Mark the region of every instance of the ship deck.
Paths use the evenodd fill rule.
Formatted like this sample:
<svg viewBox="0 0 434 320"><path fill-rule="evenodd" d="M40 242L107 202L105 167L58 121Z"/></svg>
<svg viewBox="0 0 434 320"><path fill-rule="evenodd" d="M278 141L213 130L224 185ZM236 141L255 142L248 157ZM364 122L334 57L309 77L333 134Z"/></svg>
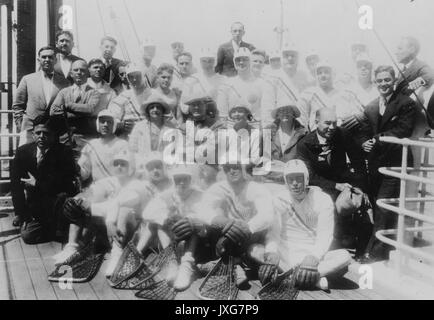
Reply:
<svg viewBox="0 0 434 320"><path fill-rule="evenodd" d="M0 214L0 300L129 300L137 300L133 290L118 290L110 287L103 273L106 258L98 274L89 282L78 284L74 283L71 288L62 288L58 283L48 282L47 277L54 269L54 263L51 257L61 249L61 243L52 242L35 245L28 245L23 242L19 234L19 230L12 226L13 212L1 212ZM330 290L301 291L296 299L303 300L377 300L400 299L393 291L375 285L375 289L360 289L358 283L360 275L349 271L342 278L329 283ZM259 281L250 281L250 288L239 292L238 299L245 300L255 299L256 294L260 289ZM176 299L185 300L195 300L199 299L196 292L203 278L195 281L189 290L177 294ZM358 268L348 268L353 271Z"/></svg>

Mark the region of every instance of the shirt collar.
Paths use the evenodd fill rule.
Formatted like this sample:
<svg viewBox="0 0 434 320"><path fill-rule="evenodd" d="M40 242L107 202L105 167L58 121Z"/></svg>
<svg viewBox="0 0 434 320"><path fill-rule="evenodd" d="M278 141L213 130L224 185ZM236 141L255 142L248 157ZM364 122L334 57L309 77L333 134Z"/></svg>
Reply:
<svg viewBox="0 0 434 320"><path fill-rule="evenodd" d="M413 63L415 59L413 59L406 64L405 65L406 69L408 69L412 63Z"/></svg>
<svg viewBox="0 0 434 320"><path fill-rule="evenodd" d="M104 80L100 81L102 82L96 83L90 78L88 78L87 83L90 86L95 89L103 89L105 85L105 81Z"/></svg>
<svg viewBox="0 0 434 320"><path fill-rule="evenodd" d="M327 140L323 137L318 134L318 130L316 133L319 143L320 144L322 145L327 144Z"/></svg>

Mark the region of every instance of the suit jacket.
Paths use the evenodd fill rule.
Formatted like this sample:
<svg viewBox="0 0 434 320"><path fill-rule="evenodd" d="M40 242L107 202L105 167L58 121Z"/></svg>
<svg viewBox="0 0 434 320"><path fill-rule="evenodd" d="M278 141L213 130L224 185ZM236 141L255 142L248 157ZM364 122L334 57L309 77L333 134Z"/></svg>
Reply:
<svg viewBox="0 0 434 320"><path fill-rule="evenodd" d="M96 108L100 99L100 93L87 84L86 83L85 89L81 95L74 100L73 91L74 86L70 86L61 90L58 94L50 109L50 116L59 116L64 115L64 106L71 105L67 109L68 126L75 128L75 132L83 134L95 134Z"/></svg>
<svg viewBox="0 0 434 320"><path fill-rule="evenodd" d="M67 80L59 74L55 72L53 76L53 87L50 100L46 101L43 88L41 71L26 75L22 78L16 92L12 107L14 113L14 117L18 130L27 130L32 128L32 122L38 115L48 114L50 108L55 98L60 90L68 86L69 84Z"/></svg>
<svg viewBox="0 0 434 320"><path fill-rule="evenodd" d="M361 133L357 138L360 145L369 139L374 138L378 141L371 152L367 156L369 164L370 173L375 174L378 172L378 168L384 166L401 166L402 148L400 145L381 142L377 139L382 136L390 136L400 138L410 137L414 128L416 112L415 102L407 96L396 91L391 97L387 105L380 122L379 105L380 98L376 99L367 105L364 111L365 116L362 125ZM411 154L409 149L410 159L411 161Z"/></svg>
<svg viewBox="0 0 434 320"><path fill-rule="evenodd" d="M300 125L295 127L294 133L289 142L287 146L286 144L285 150L282 150L281 145L280 136L278 133L278 127L274 123L268 127L271 131L271 160L278 160L286 163L288 161L296 158L297 153L296 151L296 147L300 140L306 135L307 131L304 127Z"/></svg>
<svg viewBox="0 0 434 320"><path fill-rule="evenodd" d="M57 59L56 63L54 66L54 71L64 78L64 79L68 81L69 84L72 84L73 82L72 78L68 75L67 74L66 78L61 67L60 57L60 53L59 53L56 55ZM82 58L79 57L72 54L71 54L66 57L71 63L71 65L74 61L82 59Z"/></svg>
<svg viewBox="0 0 434 320"><path fill-rule="evenodd" d="M414 80L419 77L422 77L427 83L427 87L431 86L434 82L434 72L425 62L421 61L416 58L410 66L403 72L405 79L399 73L395 92L400 92L406 95L410 95L413 93L408 87L408 83Z"/></svg>
<svg viewBox="0 0 434 320"><path fill-rule="evenodd" d="M335 188L336 183L349 183L360 188L365 189L365 183L366 173L363 155L362 151L346 130L338 127L330 142L331 152L330 165L325 156L321 155L323 151L318 139L316 130L306 135L297 145L297 156L300 160L304 161L309 171L309 175L310 185L318 186L334 197L339 193ZM347 155L350 160L352 169L354 169L353 173L347 164Z"/></svg>
<svg viewBox="0 0 434 320"><path fill-rule="evenodd" d="M215 69L216 72L229 77L236 76L237 74L234 64L233 60L234 54L234 49L232 45L232 41L223 44L219 47L217 55L217 63ZM248 48L251 52L256 48L251 44L241 41L240 47Z"/></svg>
<svg viewBox="0 0 434 320"><path fill-rule="evenodd" d="M22 146L17 149L15 156L11 163L11 187L12 199L16 215L27 217L36 217L43 218L44 215L48 215L47 208L48 202L53 203L53 199L59 194L64 192L72 197L77 191L74 182L78 175L78 171L72 155L72 150L59 143L55 143L46 153L41 163L37 166L37 145L33 142ZM20 178L28 178L28 172L35 177L36 183L35 187L26 188L27 194L24 193L24 186Z"/></svg>
<svg viewBox="0 0 434 320"><path fill-rule="evenodd" d="M110 66L106 66L106 68L105 73L103 79L109 84L112 89L119 87L121 84L121 80L119 76L119 68L120 64L124 61L116 58L112 58Z"/></svg>

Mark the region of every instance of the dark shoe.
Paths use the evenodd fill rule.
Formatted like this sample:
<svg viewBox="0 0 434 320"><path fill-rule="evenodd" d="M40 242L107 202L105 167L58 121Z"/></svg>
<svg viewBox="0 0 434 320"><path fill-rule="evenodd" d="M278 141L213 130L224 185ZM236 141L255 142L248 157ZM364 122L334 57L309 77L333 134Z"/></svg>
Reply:
<svg viewBox="0 0 434 320"><path fill-rule="evenodd" d="M13 219L12 226L16 228L20 228L24 222L22 218L19 216L17 216Z"/></svg>

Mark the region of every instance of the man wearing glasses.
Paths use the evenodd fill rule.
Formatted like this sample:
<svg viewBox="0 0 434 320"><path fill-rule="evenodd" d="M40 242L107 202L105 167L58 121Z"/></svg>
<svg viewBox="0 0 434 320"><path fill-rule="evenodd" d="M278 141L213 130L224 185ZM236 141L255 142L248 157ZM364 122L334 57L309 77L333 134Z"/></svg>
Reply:
<svg viewBox="0 0 434 320"><path fill-rule="evenodd" d="M364 111L365 119L362 124L362 132L359 138L359 142L365 153L369 164L370 185L371 191L376 199L391 198L398 198L400 190L400 179L384 176L378 172L378 168L383 167L401 167L402 149L400 145L381 142L379 138L383 136L390 136L400 138L407 138L411 136L414 127L416 111L415 103L412 99L397 91L394 91L394 86L397 79L393 67L389 66L379 66L374 72L376 85L380 95L380 97L371 102ZM388 211L377 206L375 211L374 222L374 236L377 230L392 229L396 227L396 215ZM388 249L373 237L368 246L366 256L368 261L372 258L377 258L382 259L387 257ZM412 166L412 159L411 150L409 150L408 162L408 166Z"/></svg>

